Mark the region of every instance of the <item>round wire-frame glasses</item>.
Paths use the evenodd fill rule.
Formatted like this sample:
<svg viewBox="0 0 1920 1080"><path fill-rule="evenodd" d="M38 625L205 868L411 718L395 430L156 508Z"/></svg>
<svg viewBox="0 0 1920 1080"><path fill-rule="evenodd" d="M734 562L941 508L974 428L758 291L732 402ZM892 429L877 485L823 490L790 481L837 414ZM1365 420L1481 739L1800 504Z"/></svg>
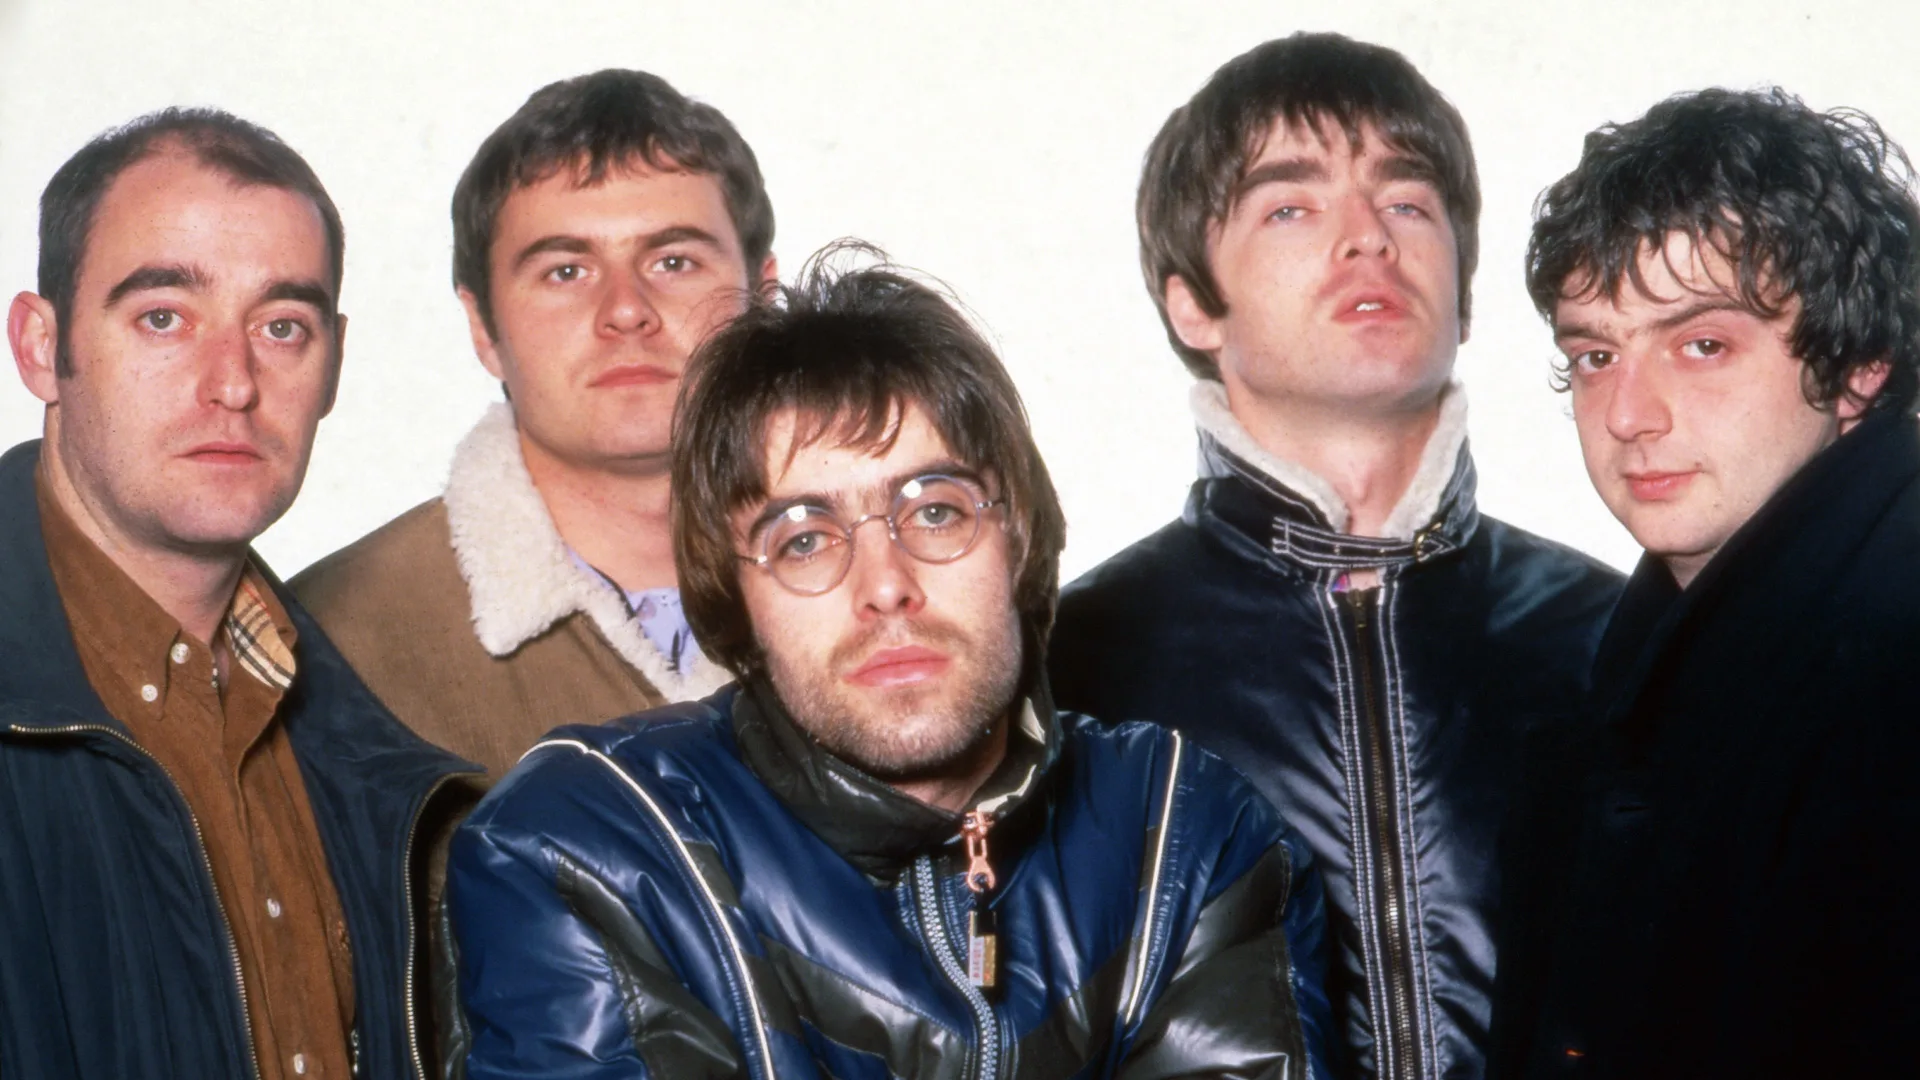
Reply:
<svg viewBox="0 0 1920 1080"><path fill-rule="evenodd" d="M799 595L821 595L835 588L845 577L852 564L856 530L871 520L884 520L891 541L914 559L930 563L950 563L966 555L978 538L984 513L1003 501L990 498L971 480L942 474L928 474L906 479L895 493L888 513L867 513L849 523L823 507L802 504L787 508L761 527L758 555L741 557L767 570L781 586Z"/></svg>

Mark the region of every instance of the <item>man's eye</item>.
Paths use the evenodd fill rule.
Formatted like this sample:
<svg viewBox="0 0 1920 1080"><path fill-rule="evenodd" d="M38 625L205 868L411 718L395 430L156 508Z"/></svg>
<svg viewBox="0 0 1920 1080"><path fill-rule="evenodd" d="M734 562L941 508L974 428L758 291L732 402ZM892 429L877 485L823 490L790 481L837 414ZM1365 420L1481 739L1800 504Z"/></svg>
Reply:
<svg viewBox="0 0 1920 1080"><path fill-rule="evenodd" d="M1430 216L1426 208L1422 204L1411 202L1398 202L1387 206L1387 212L1400 216L1419 217L1425 217Z"/></svg>
<svg viewBox="0 0 1920 1080"><path fill-rule="evenodd" d="M1305 216L1307 210L1303 207L1290 205L1280 207L1274 210L1268 215L1269 219L1285 221L1290 220L1296 220Z"/></svg>
<svg viewBox="0 0 1920 1080"><path fill-rule="evenodd" d="M663 257L656 262L657 269L669 273L683 273L696 269L697 263L690 257L683 254L671 254Z"/></svg>
<svg viewBox="0 0 1920 1080"><path fill-rule="evenodd" d="M784 539L779 545L775 553L775 557L785 562L804 562L809 561L840 540L828 532L815 530L801 533Z"/></svg>
<svg viewBox="0 0 1920 1080"><path fill-rule="evenodd" d="M903 524L916 529L935 531L950 528L965 518L965 512L958 507L944 503L929 503L913 509L908 519Z"/></svg>
<svg viewBox="0 0 1920 1080"><path fill-rule="evenodd" d="M159 332L166 332L176 329L180 320L178 313L165 309L161 309L144 313L140 318L140 322L149 329Z"/></svg>
<svg viewBox="0 0 1920 1080"><path fill-rule="evenodd" d="M1727 345L1723 342L1709 338L1702 338L1687 342L1683 347L1683 352L1689 355L1703 359L1712 359L1722 356L1727 350Z"/></svg>
<svg viewBox="0 0 1920 1080"><path fill-rule="evenodd" d="M270 320L265 327L265 332L268 337L278 342L289 343L301 340L304 336L306 328L300 321L288 318Z"/></svg>
<svg viewBox="0 0 1920 1080"><path fill-rule="evenodd" d="M554 281L565 283L579 280L585 273L584 269L576 264L564 264L548 271L547 276Z"/></svg>
<svg viewBox="0 0 1920 1080"><path fill-rule="evenodd" d="M1595 373L1612 365L1616 359L1615 354L1604 350L1589 350L1573 354L1570 358L1571 364L1575 371L1585 373Z"/></svg>

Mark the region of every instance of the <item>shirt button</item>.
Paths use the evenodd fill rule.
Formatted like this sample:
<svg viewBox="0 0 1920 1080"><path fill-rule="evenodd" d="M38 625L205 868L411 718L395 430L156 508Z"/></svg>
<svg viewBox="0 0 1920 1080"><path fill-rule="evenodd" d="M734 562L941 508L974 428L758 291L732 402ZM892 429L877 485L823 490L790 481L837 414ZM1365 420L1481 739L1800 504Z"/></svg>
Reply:
<svg viewBox="0 0 1920 1080"><path fill-rule="evenodd" d="M282 906L276 899L269 897L266 902L266 908L270 918L279 918L282 913Z"/></svg>
<svg viewBox="0 0 1920 1080"><path fill-rule="evenodd" d="M158 688L152 684L144 684L140 690L140 696L145 702L150 703L157 701L159 694Z"/></svg>
<svg viewBox="0 0 1920 1080"><path fill-rule="evenodd" d="M170 657L175 664L184 664L187 660L189 656L189 648L186 643L181 642L173 645L170 651Z"/></svg>
<svg viewBox="0 0 1920 1080"><path fill-rule="evenodd" d="M292 1056L292 1065L294 1073L303 1075L306 1071L306 1063L303 1054L297 1053Z"/></svg>

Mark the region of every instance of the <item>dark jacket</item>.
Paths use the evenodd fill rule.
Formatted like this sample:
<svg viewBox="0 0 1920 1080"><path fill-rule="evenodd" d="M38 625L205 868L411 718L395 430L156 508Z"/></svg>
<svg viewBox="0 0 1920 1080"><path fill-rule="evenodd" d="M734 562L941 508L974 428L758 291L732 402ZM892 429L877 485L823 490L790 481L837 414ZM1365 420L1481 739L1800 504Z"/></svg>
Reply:
<svg viewBox="0 0 1920 1080"><path fill-rule="evenodd" d="M1884 415L1867 422L1812 460L1725 545L1683 593L1657 559L1641 562L1604 640L1594 679L1603 722L1590 754L1540 788L1550 797L1521 819L1532 831L1515 834L1510 964L1503 963L1500 1022L1503 1075L1641 1077L1776 1077L1913 1075L1913 1032L1920 1027L1920 867L1920 499L1920 429L1911 417Z"/></svg>
<svg viewBox="0 0 1920 1080"><path fill-rule="evenodd" d="M701 703L672 706L606 726L559 728L493 789L456 836L447 883L474 1076L826 1078L1322 1076L1318 1053L1328 1021L1320 984L1321 896L1304 851L1255 792L1218 761L1156 726L1105 728L1037 706L1038 739L1014 734L1007 761L982 788L982 802L1006 794L987 840L998 883L988 895L998 935L1000 993L991 1002L965 980L966 861L955 816L914 801L830 756L797 730L768 690L726 690Z"/></svg>
<svg viewBox="0 0 1920 1080"><path fill-rule="evenodd" d="M1344 1075L1475 1078L1483 1073L1493 985L1497 837L1513 775L1531 742L1558 739L1579 701L1603 622L1619 591L1619 575L1578 554L1477 513L1473 470L1463 436L1429 523L1406 541L1362 539L1337 532L1313 503L1203 433L1209 476L1194 485L1183 517L1088 573L1064 591L1049 664L1062 706L1117 720L1148 719L1176 726L1244 772L1306 838L1326 883L1336 945L1328 988L1345 1047ZM1376 567L1383 583L1367 591L1334 591L1341 572Z"/></svg>
<svg viewBox="0 0 1920 1080"><path fill-rule="evenodd" d="M161 1080L251 1077L256 1069L230 933L190 811L164 769L109 715L85 677L47 561L33 487L39 444L30 442L0 457L0 680L0 1077L39 1080ZM409 838L432 793L461 764L413 737L371 697L286 590L275 591L297 628L297 676L281 707L348 926L357 1005L351 1040L360 1075L375 1078L413 1077L421 1053L410 1034L420 926L409 903Z"/></svg>

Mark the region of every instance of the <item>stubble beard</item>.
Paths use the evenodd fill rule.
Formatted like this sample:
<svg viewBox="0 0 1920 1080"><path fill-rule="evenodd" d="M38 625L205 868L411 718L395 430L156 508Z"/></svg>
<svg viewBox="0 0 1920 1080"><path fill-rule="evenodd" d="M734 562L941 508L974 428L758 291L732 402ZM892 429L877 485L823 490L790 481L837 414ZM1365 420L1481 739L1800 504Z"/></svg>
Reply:
<svg viewBox="0 0 1920 1080"><path fill-rule="evenodd" d="M798 727L830 753L882 781L898 783L940 777L983 741L995 723L1009 712L1018 689L1022 665L1022 648L1016 619L978 638L946 624L901 618L876 625L834 648L825 667L801 671L770 650L766 654L768 674L774 690ZM954 662L935 685L857 690L841 682L837 674L877 648L916 644L942 649Z"/></svg>

